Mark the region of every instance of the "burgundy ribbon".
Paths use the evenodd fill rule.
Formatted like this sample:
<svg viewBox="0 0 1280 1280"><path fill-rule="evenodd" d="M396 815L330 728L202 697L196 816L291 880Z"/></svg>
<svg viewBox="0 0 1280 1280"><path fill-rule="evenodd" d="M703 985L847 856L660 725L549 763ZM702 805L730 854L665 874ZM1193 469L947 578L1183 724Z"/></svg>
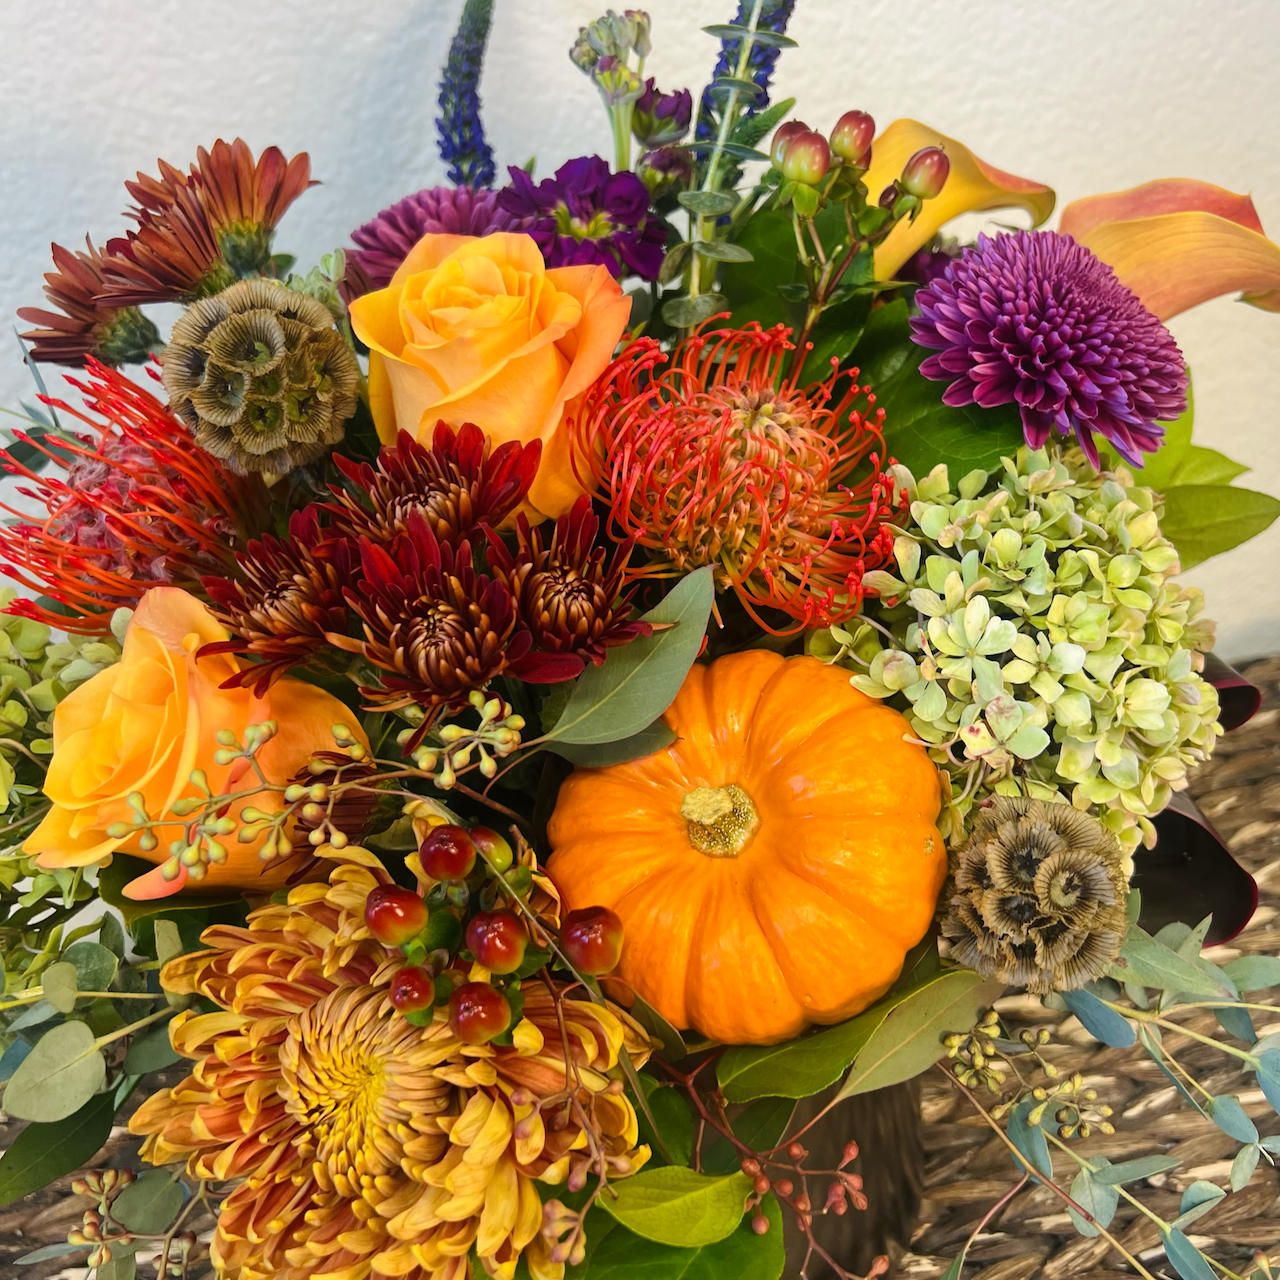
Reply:
<svg viewBox="0 0 1280 1280"><path fill-rule="evenodd" d="M1185 793L1175 793L1170 805L1153 820L1158 835L1154 849L1140 848L1135 854L1133 884L1141 893L1141 927L1153 933L1170 922L1179 921L1194 925L1210 913L1214 917L1205 941L1211 945L1229 940L1242 930L1258 907L1258 888L1252 876L1238 863L1219 834ZM1228 732L1247 722L1261 706L1262 691L1214 654L1206 654L1203 677L1219 691L1221 724Z"/></svg>

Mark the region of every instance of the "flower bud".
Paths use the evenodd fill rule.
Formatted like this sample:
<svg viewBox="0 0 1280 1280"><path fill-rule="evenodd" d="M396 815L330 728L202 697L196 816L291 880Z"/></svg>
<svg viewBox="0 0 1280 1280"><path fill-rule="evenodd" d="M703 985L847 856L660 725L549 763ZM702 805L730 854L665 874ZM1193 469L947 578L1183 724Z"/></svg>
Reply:
<svg viewBox="0 0 1280 1280"><path fill-rule="evenodd" d="M808 126L801 121L793 120L785 123L776 130L771 145L771 161L777 167L781 167L782 161L791 142L801 135L809 132Z"/></svg>
<svg viewBox="0 0 1280 1280"><path fill-rule="evenodd" d="M900 194L899 186L897 182L892 182L881 192L878 202L879 207L886 209L892 210Z"/></svg>
<svg viewBox="0 0 1280 1280"><path fill-rule="evenodd" d="M935 198L943 189L949 174L950 162L944 151L938 147L926 147L915 152L906 163L900 180L902 188L906 193L921 199Z"/></svg>
<svg viewBox="0 0 1280 1280"><path fill-rule="evenodd" d="M672 147L665 147L643 153L636 164L635 171L655 198L677 188L683 188L688 185L693 173L693 162L690 154Z"/></svg>
<svg viewBox="0 0 1280 1280"><path fill-rule="evenodd" d="M866 167L875 131L875 122L868 113L858 110L851 110L844 113L837 122L830 135L830 147L832 152L843 160Z"/></svg>
<svg viewBox="0 0 1280 1280"><path fill-rule="evenodd" d="M645 81L645 89L635 104L632 120L633 134L645 149L652 149L680 141L688 131L692 115L692 97L688 89L665 94L655 89L655 80L651 77Z"/></svg>
<svg viewBox="0 0 1280 1280"><path fill-rule="evenodd" d="M787 144L780 168L783 175L787 180L811 185L820 182L827 174L830 168L830 150L827 140L816 132L807 131L793 139Z"/></svg>

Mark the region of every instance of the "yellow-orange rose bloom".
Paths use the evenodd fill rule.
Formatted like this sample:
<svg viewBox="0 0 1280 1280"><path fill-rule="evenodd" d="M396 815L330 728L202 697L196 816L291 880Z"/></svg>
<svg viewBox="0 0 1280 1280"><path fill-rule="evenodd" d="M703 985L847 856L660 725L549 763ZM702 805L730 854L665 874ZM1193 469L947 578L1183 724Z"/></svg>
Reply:
<svg viewBox="0 0 1280 1280"><path fill-rule="evenodd" d="M280 678L261 699L247 689L219 687L241 667L232 654L197 657L200 647L229 637L205 605L180 588L164 587L147 591L129 623L120 661L73 690L55 709L53 727L54 752L43 788L53 807L23 846L45 868L89 866L118 851L161 863L170 856L168 846L183 830L171 810L176 801L201 794L189 780L193 770L202 769L215 796L248 789L257 783L248 762L239 758L223 766L216 761L218 731L231 730L241 742L249 725L275 719L280 731L257 752L256 760L269 782L286 783L318 750L333 749L332 725L343 723L368 747L355 715L332 695L293 677ZM211 866L198 887L270 892L284 883L297 866L295 858L266 866L257 855L263 838L241 845L232 834L225 842L229 858ZM159 848L149 852L140 846L140 830L118 839L107 834L114 823L132 823L127 798L141 792L149 818L173 823L158 830ZM126 896L145 900L176 892L188 880L184 869L175 880L164 880L158 868L127 885ZM247 803L267 813L283 808L282 793L267 791L231 805L230 817Z"/></svg>
<svg viewBox="0 0 1280 1280"><path fill-rule="evenodd" d="M354 300L349 313L354 331L370 349L369 400L381 440L392 444L399 429L426 441L439 419L456 427L472 421L495 443L542 441L543 457L528 500L543 517L565 514L583 491L574 471L567 425L581 396L608 366L629 319L630 303L605 266L568 266L548 269L534 239L522 234L496 233L482 238L428 234L415 245L387 287Z"/></svg>

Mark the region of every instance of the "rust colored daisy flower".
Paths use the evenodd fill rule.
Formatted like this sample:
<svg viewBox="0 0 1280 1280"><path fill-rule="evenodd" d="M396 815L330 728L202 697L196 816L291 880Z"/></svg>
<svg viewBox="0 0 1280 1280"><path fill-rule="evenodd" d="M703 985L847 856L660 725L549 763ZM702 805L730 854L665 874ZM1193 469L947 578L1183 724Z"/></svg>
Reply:
<svg viewBox="0 0 1280 1280"><path fill-rule="evenodd" d="M804 387L784 371L793 350L789 331L780 325L766 332L754 323L742 329L703 330L679 343L668 362L655 341L642 338L629 346L590 391L575 428L576 452L587 483L611 506L611 535L620 541L632 540L649 555L648 565L627 570L627 577L674 577L706 564L715 565L718 590L733 590L758 625L778 635L848 620L861 607L863 573L890 562L893 537L885 522L894 514L891 482L878 471L883 460L880 410L868 418L851 407L862 393L854 369Z"/></svg>
<svg viewBox="0 0 1280 1280"><path fill-rule="evenodd" d="M417 745L440 709L466 706L467 695L516 665L529 651L532 637L519 623L512 595L504 583L475 571L470 543L464 541L456 547L438 541L421 512L411 512L393 558L385 548L365 538L360 541L362 579L344 594L363 625L363 640L331 632L328 638L335 647L358 653L381 672L382 688L361 688L370 705L387 711L417 704L426 715L407 751Z"/></svg>
<svg viewBox="0 0 1280 1280"><path fill-rule="evenodd" d="M119 306L172 301L190 302L220 292L241 277L267 272L271 263L271 242L276 224L292 202L311 184L309 157L304 152L287 161L278 147L269 148L255 161L248 145L238 138L232 145L218 139L210 152L201 147L188 175L159 160L160 178L140 174L125 186L137 204L130 212L139 228L109 242L103 265L103 298Z"/></svg>
<svg viewBox="0 0 1280 1280"><path fill-rule="evenodd" d="M110 366L144 363L162 344L155 325L133 306L113 306L95 300L103 292L102 255L86 236L86 250L74 252L54 243L51 247L55 270L46 274L44 292L56 311L32 307L19 308L17 314L23 320L38 327L21 335L32 344L31 355L35 360L79 367L91 356Z"/></svg>
<svg viewBox="0 0 1280 1280"><path fill-rule="evenodd" d="M291 515L287 539L267 535L249 542L236 558L240 571L239 578L205 577L203 584L221 621L236 638L204 647L206 653L232 652L259 660L257 665L244 666L234 678L235 683L254 686L259 697L273 680L293 666L301 664L328 644L327 635L347 630L348 612L344 591L359 575L359 553L353 542L321 528L314 505Z"/></svg>
<svg viewBox="0 0 1280 1280"><path fill-rule="evenodd" d="M0 504L16 521L0 527L0 555L9 577L70 610L72 617L50 611L29 600L16 602L11 610L67 630L91 632L106 631L115 608L134 606L151 587L168 584L198 590L203 575L234 576L238 570L232 550L253 532L258 513L269 508L269 497L259 478L232 476L209 455L194 446L188 430L163 404L130 379L90 358L87 382L67 379L85 398L84 410L58 400L49 403L89 428L85 435L27 440L51 461L39 474L6 451L0 451L0 468L24 481L16 491L44 508L44 518L34 519L31 510Z"/></svg>
<svg viewBox="0 0 1280 1280"><path fill-rule="evenodd" d="M142 1156L157 1165L184 1160L191 1176L232 1184L220 1208L210 1251L224 1280L464 1280L473 1250L489 1276L510 1278L522 1254L534 1280L561 1280L564 1270L542 1232L543 1210L534 1182L557 1184L572 1176L590 1146L577 1117L594 1117L593 1142L614 1178L640 1167L647 1157L629 1100L609 1091L609 1072L624 1044L639 1064L647 1057L648 1037L619 1010L569 999L531 982L513 1046L466 1046L452 1034L442 1012L425 1028L408 1023L390 1004L387 985L404 958L371 938L362 918L368 892L391 879L369 852L352 848L362 865L339 863L327 884L307 884L251 914L246 927L213 926L202 935L208 950L173 960L161 976L166 991L204 997L218 1007L211 1014L185 1010L170 1023L173 1047L196 1063L189 1078L147 1100L131 1119L131 1131L146 1136Z"/></svg>
<svg viewBox="0 0 1280 1280"><path fill-rule="evenodd" d="M624 571L631 546L623 545L609 561L605 547L595 544L600 523L592 511L590 498L580 497L568 514L559 518L548 542L542 529L531 529L523 513L517 517L515 550L510 550L496 534L489 530L489 562L494 574L504 580L516 602L519 617L532 636L533 650L520 665L521 678L536 682L555 682L576 678L587 662L602 665L608 647L626 643L653 630L649 623L631 620L630 597L622 592Z"/></svg>
<svg viewBox="0 0 1280 1280"><path fill-rule="evenodd" d="M410 514L420 513L438 541L455 544L482 523L497 526L524 500L539 465L541 442L524 445L509 441L490 452L490 441L478 427L466 422L456 432L442 420L435 428L430 449L402 430L396 444L382 449L376 464L358 463L337 456L334 461L352 486L352 490L334 489L338 501L325 507L338 529L353 537L388 546L405 535Z"/></svg>

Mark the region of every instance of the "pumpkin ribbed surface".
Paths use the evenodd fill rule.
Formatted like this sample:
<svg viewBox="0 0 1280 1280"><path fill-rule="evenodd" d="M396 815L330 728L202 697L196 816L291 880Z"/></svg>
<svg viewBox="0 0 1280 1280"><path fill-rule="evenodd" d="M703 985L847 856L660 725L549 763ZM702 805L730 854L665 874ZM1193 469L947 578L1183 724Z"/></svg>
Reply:
<svg viewBox="0 0 1280 1280"><path fill-rule="evenodd" d="M755 649L694 667L664 718L678 737L672 746L634 762L598 769L578 769L562 786L548 832L553 854L548 868L571 909L600 904L618 912L626 932L619 975L670 1022L725 1043L770 1043L795 1035L809 1024L841 1021L864 1009L888 989L901 970L905 954L927 932L946 871L944 843L934 824L940 804L938 774L922 748L903 739L909 726L900 714L850 687L847 674L810 657L789 658Z"/></svg>

